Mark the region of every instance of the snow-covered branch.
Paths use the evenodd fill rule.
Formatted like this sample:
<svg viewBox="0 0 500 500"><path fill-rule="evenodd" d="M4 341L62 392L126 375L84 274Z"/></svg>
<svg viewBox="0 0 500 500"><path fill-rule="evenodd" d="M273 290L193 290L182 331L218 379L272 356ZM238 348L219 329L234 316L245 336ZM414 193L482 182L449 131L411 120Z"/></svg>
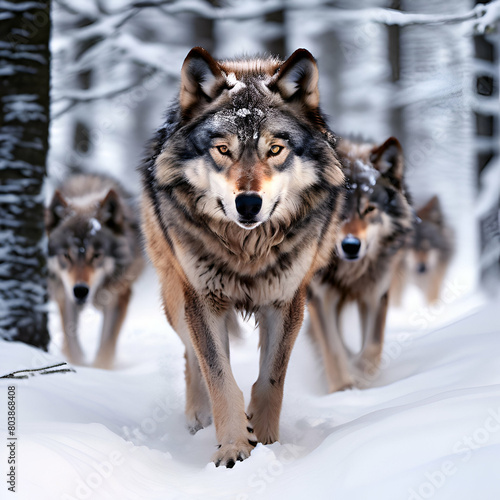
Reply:
<svg viewBox="0 0 500 500"><path fill-rule="evenodd" d="M46 4L42 2L27 1L25 2L13 2L5 0L0 0L0 11L5 11L21 13L30 10L38 9L42 10L47 8Z"/></svg>
<svg viewBox="0 0 500 500"><path fill-rule="evenodd" d="M495 0L488 4L479 4L467 12L459 14L423 14L403 12L397 10L384 8L358 9L344 9L334 8L326 2L306 3L296 0L269 0L263 3L247 2L227 7L215 7L202 0L181 0L173 3L169 0L142 0L131 3L120 10L108 11L108 15L121 19L132 11L149 8L155 8L167 15L192 14L206 19L241 20L251 19L284 9L291 10L310 10L315 7L325 9L321 14L327 16L329 21L336 23L353 22L374 22L389 25L407 26L414 25L456 24L471 20L483 20L477 23L483 27L494 23L500 19L500 0Z"/></svg>
<svg viewBox="0 0 500 500"><path fill-rule="evenodd" d="M242 2L236 5L227 7L216 7L203 0L179 0L173 3L169 0L140 0L131 3L124 8L114 11L114 13L123 13L134 9L155 8L160 9L163 13L168 15L191 14L207 19L240 20L252 19L258 17L289 7L288 3L283 0L268 0L262 3L252 2Z"/></svg>
<svg viewBox="0 0 500 500"><path fill-rule="evenodd" d="M402 12L394 9L374 8L359 10L329 9L322 12L322 19L332 23L344 23L348 22L363 23L373 22L391 26L396 25L401 27L413 25L432 25L457 24L469 21L478 21L472 24L479 32L483 32L487 26L492 25L500 19L500 0L495 0L489 4L479 4L467 12L458 14L426 14ZM293 8L300 8L299 4L293 4Z"/></svg>
<svg viewBox="0 0 500 500"><path fill-rule="evenodd" d="M136 82L127 82L126 84L117 86L115 84L111 83L87 90L73 89L62 91L58 91L57 95L53 98L53 104L65 100L84 102L88 102L102 99L106 99L114 97L120 94L131 90L141 84L143 79Z"/></svg>
<svg viewBox="0 0 500 500"><path fill-rule="evenodd" d="M83 41L93 38L110 36L139 13L142 9L153 8L158 9L163 15L174 16L185 14L192 14L206 19L243 20L256 18L285 8L284 0L269 0L262 4L252 3L245 3L240 5L228 7L215 7L202 0L184 0L173 3L169 1L140 1L134 2L121 9L104 11L99 18L93 16L90 12L77 10L77 8L63 0L57 0L58 4L70 13L83 15L96 21L84 28L80 27L71 32L72 39L76 41Z"/></svg>
<svg viewBox="0 0 500 500"><path fill-rule="evenodd" d="M247 2L225 7L216 7L203 0L178 0L173 3L169 0L137 0L120 9L107 9L100 3L98 9L83 9L66 0L56 0L58 5L70 13L85 17L94 21L86 27L70 30L72 39L77 42L91 39L108 37L114 34L142 10L154 8L166 16L177 16L183 14L192 14L202 18L213 20L247 20L257 18L280 10L299 11L310 10L314 8L320 9L322 19L332 24L353 23L374 23L399 26L456 24L466 22L470 23L471 28L481 33L500 19L500 0L495 0L488 4L479 4L467 12L458 14L426 14L402 12L397 10L384 8L346 9L334 8L325 1L307 3L297 0L268 0L264 2Z"/></svg>

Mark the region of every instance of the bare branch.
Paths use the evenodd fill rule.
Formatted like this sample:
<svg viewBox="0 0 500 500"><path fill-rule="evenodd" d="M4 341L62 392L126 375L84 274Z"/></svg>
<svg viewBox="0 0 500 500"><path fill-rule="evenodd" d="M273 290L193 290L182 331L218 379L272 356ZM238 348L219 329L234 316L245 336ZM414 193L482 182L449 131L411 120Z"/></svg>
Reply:
<svg viewBox="0 0 500 500"><path fill-rule="evenodd" d="M52 99L54 103L64 101L68 101L68 104L61 110L56 113L53 113L51 117L54 120L59 118L68 112L69 110L82 103L86 103L104 99L111 99L125 93L129 92L143 84L146 80L154 75L158 70L154 69L135 82L131 83L130 82L120 87L111 87L109 86L87 90L71 90L64 92L56 91L56 97Z"/></svg>

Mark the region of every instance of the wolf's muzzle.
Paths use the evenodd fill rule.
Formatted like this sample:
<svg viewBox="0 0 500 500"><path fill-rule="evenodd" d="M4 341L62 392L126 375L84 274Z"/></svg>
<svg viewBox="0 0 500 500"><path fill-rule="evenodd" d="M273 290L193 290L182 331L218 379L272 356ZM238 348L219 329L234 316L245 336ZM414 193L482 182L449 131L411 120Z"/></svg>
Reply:
<svg viewBox="0 0 500 500"><path fill-rule="evenodd" d="M89 293L89 288L86 284L82 283L79 283L74 286L73 291L77 304L81 304L85 303Z"/></svg>
<svg viewBox="0 0 500 500"><path fill-rule="evenodd" d="M262 198L256 194L245 194L245 193L237 196L235 200L236 208L242 222L255 222L255 218L261 210L262 204Z"/></svg>
<svg viewBox="0 0 500 500"><path fill-rule="evenodd" d="M342 241L341 246L346 258L350 260L356 260L359 256L359 252L361 245L361 243L359 239L353 236L348 236Z"/></svg>
<svg viewBox="0 0 500 500"><path fill-rule="evenodd" d="M419 263L417 267L417 272L421 274L424 274L427 270L425 263Z"/></svg>

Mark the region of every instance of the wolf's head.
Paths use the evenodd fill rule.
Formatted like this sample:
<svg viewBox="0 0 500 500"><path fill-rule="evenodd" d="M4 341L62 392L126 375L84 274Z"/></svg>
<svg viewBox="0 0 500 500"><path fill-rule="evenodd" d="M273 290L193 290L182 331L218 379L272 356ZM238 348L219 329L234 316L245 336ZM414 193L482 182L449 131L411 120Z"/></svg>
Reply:
<svg viewBox="0 0 500 500"><path fill-rule="evenodd" d="M65 199L61 192L56 191L49 206L46 210L46 226L49 237L49 270L61 279L68 298L80 305L92 299L97 290L116 268L117 256L124 248L120 243L124 224L122 206L118 195L112 188L99 199L86 200L83 198L79 200L70 198Z"/></svg>
<svg viewBox="0 0 500 500"><path fill-rule="evenodd" d="M415 226L413 242L408 257L408 261L410 268L415 272L422 275L433 272L441 259L448 256L451 251L451 245L446 235L443 215L438 197L434 195L417 213L419 221Z"/></svg>
<svg viewBox="0 0 500 500"><path fill-rule="evenodd" d="M337 253L344 260L359 260L369 253L376 255L384 241L394 242L398 234L403 235L409 231L412 223L410 208L405 192L403 177L404 166L402 149L397 139L392 137L379 146L368 143L355 144L348 141L342 141L338 147L345 166L347 193L342 223L337 244Z"/></svg>
<svg viewBox="0 0 500 500"><path fill-rule="evenodd" d="M333 146L333 137L328 131L319 111L318 70L314 59L308 51L299 48L285 63L274 58L216 61L203 48L194 48L188 55L182 67L179 106L170 115L160 141L163 149L156 160L155 178L158 184L166 190L187 184L186 195L180 202L186 206L194 200L192 209L209 220L225 223L234 223L249 231L270 219L286 224L307 207L307 198L314 195L314 186L323 181L335 186L342 185L343 177Z"/></svg>

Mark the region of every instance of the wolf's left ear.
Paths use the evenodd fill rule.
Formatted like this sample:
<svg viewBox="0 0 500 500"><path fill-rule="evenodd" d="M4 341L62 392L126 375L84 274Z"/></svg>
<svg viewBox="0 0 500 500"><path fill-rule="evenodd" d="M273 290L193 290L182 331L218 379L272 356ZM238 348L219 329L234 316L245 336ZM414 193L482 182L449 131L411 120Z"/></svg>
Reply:
<svg viewBox="0 0 500 500"><path fill-rule="evenodd" d="M443 224L443 215L439 198L435 195L422 207L418 210L417 214L420 219L433 222L438 225Z"/></svg>
<svg viewBox="0 0 500 500"><path fill-rule="evenodd" d="M51 201L50 205L46 208L45 213L45 224L47 232L51 232L60 222L64 218L66 214L68 205L66 201L62 195L59 190L56 190Z"/></svg>
<svg viewBox="0 0 500 500"><path fill-rule="evenodd" d="M374 147L371 153L370 160L375 168L384 176L388 178L398 189L402 187L403 176L404 172L404 161L402 147L398 140L394 137L389 137L382 145Z"/></svg>
<svg viewBox="0 0 500 500"><path fill-rule="evenodd" d="M270 85L277 88L280 93L285 100L297 99L310 109L317 109L319 105L319 87L318 89L319 74L316 61L310 52L305 49L298 49L283 63Z"/></svg>
<svg viewBox="0 0 500 500"><path fill-rule="evenodd" d="M217 63L207 51L200 47L195 47L190 51L185 60L181 69L180 104L181 110L184 115L199 105L209 102L216 97L225 81L224 77Z"/></svg>
<svg viewBox="0 0 500 500"><path fill-rule="evenodd" d="M101 222L114 231L120 231L122 228L124 220L124 215L121 203L118 195L114 189L110 189L106 196L105 196L100 203L99 212L99 217Z"/></svg>

